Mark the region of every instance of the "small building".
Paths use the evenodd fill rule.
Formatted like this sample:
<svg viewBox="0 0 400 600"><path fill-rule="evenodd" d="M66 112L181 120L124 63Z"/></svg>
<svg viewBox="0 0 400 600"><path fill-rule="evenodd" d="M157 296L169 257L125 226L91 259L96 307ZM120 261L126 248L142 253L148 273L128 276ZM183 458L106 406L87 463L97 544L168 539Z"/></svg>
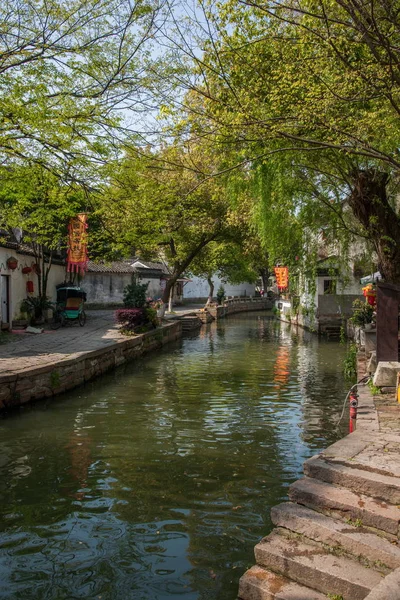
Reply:
<svg viewBox="0 0 400 600"><path fill-rule="evenodd" d="M19 242L17 236L5 230L0 230L0 329L11 329L13 321L21 318L21 303L28 296L38 296L38 281L36 259L32 248L27 244ZM65 263L60 255L52 256L52 265L49 273L47 285L47 294L51 301L56 301L56 286L65 280Z"/></svg>
<svg viewBox="0 0 400 600"><path fill-rule="evenodd" d="M276 307L283 318L291 321L322 334L338 335L342 326L352 314L353 302L357 299L363 299L360 281L360 274L354 266L354 264L350 264L346 272L338 267L339 261L336 255L332 255L318 260L317 264L315 281L305 283L305 290L299 297L288 300L276 300Z"/></svg>
<svg viewBox="0 0 400 600"><path fill-rule="evenodd" d="M194 276L184 285L184 295L185 303L189 302L198 303L204 303L207 301L209 294L209 285L206 279ZM224 288L226 297L233 296L246 297L255 296L255 285L245 282L236 285L223 282L220 278L215 275L212 278L214 285L214 296L215 296L221 284Z"/></svg>
<svg viewBox="0 0 400 600"><path fill-rule="evenodd" d="M99 262L89 261L87 271L81 284L87 295L88 307L117 307L123 305L123 296L124 288L131 283L134 276L141 283L148 283L147 295L154 299L162 297L166 282L170 275L166 266L160 262L151 262L133 258L128 260L109 262ZM175 286L173 301L176 304L182 303L184 279L180 279Z"/></svg>

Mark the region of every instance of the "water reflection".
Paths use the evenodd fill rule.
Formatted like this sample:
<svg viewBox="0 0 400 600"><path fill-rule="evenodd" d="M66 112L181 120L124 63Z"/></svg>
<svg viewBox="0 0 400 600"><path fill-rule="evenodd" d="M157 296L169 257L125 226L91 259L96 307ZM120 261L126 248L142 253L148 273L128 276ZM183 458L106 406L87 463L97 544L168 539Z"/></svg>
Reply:
<svg viewBox="0 0 400 600"><path fill-rule="evenodd" d="M177 596L186 600L235 599L238 578L253 561L253 545L270 530L269 508L285 497L288 485L300 475L303 460L336 439L335 425L345 392L340 369L344 351L338 343L319 342L317 338L260 315L239 316L201 330L200 336L189 338L136 363L131 364L49 404L39 404L33 409L0 421L0 598L6 600L54 600L99 598L117 600L164 600Z"/></svg>

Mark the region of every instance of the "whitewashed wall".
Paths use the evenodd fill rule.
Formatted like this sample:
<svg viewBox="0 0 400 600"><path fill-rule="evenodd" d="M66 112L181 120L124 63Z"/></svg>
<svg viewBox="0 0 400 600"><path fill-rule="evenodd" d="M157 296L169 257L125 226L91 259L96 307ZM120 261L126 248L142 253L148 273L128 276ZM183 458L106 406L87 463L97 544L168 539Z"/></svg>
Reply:
<svg viewBox="0 0 400 600"><path fill-rule="evenodd" d="M87 302L90 304L123 304L123 289L132 282L132 273L111 273L89 272L85 274L80 286L87 292ZM162 295L162 290L159 278L143 278L138 281L142 284L148 283L147 296L154 298L160 298Z"/></svg>
<svg viewBox="0 0 400 600"><path fill-rule="evenodd" d="M184 300L206 299L209 294L209 286L207 281L208 280L193 276L190 281L184 285L184 292L183 294ZM212 279L214 283L214 296L215 298L219 287L222 284L225 290L226 296L255 296L255 284L243 283L237 285L225 284L218 277L214 276Z"/></svg>
<svg viewBox="0 0 400 600"><path fill-rule="evenodd" d="M37 276L32 272L29 274L22 274L21 269L25 266L30 266L35 262L33 256L18 253L14 250L0 247L0 275L8 275L10 284L10 312L12 319L16 319L20 314L20 303L27 297L26 286L27 281L30 280L34 282L34 291L32 296L37 296L38 286ZM65 266L53 265L50 270L47 288L47 294L50 299L56 301L56 286L64 281L65 277ZM18 268L13 271L7 268L7 259L12 256L18 259Z"/></svg>

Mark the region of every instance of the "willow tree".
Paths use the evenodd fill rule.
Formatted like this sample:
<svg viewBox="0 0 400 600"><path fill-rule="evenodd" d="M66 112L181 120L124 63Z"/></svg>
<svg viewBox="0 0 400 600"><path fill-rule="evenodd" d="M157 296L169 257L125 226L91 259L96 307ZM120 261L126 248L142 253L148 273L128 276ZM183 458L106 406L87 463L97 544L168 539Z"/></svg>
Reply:
<svg viewBox="0 0 400 600"><path fill-rule="evenodd" d="M366 236L373 244L382 273L390 281L400 283L400 223L396 202L399 166L398 150L400 86L398 49L400 40L396 3L374 3L368 0L360 5L348 0L305 0L295 1L233 0L219 4L218 13L204 12L207 23L202 55L197 51L188 52L194 64L194 75L186 81L188 91L186 95L187 125L201 131L222 151L235 148L238 165L269 163L275 168L277 155L288 156L288 176L299 183L293 195L303 202L308 193L314 212L309 211L310 220L315 214L316 200L320 199L321 212L330 206L335 228L340 221L344 229Z"/></svg>

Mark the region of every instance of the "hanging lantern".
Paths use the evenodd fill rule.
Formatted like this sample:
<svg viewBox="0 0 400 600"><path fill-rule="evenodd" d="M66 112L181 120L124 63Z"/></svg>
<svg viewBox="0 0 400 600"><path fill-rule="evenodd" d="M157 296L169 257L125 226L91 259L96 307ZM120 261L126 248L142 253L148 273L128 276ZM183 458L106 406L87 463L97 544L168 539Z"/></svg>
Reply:
<svg viewBox="0 0 400 600"><path fill-rule="evenodd" d="M28 274L32 272L32 268L28 266L26 266L22 268L22 273L24 274Z"/></svg>
<svg viewBox="0 0 400 600"><path fill-rule="evenodd" d="M18 266L18 260L14 257L9 257L7 260L7 265L8 269L13 270L15 270Z"/></svg>
<svg viewBox="0 0 400 600"><path fill-rule="evenodd" d="M26 284L26 289L27 293L33 293L34 291L34 282L32 281L27 281Z"/></svg>

